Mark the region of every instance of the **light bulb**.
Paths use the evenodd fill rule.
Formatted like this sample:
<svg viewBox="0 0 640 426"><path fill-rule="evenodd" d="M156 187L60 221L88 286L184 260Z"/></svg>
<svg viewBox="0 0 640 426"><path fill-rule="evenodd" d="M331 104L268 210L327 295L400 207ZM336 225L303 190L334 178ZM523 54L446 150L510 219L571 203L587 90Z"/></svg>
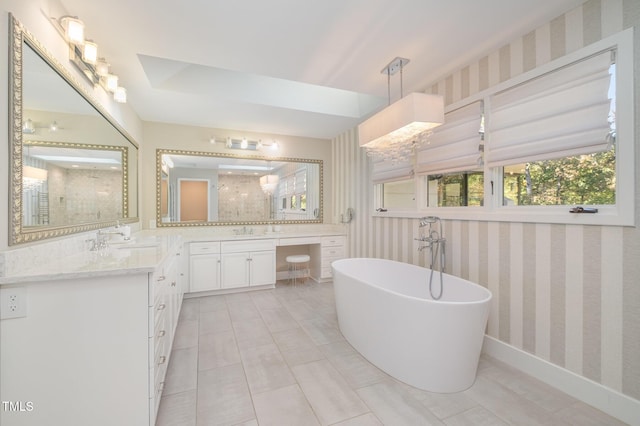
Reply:
<svg viewBox="0 0 640 426"><path fill-rule="evenodd" d="M74 44L81 45L84 43L84 23L77 18L66 16L61 18L60 22L65 32L65 36L69 42Z"/></svg>
<svg viewBox="0 0 640 426"><path fill-rule="evenodd" d="M126 89L123 87L118 86L114 92L114 100L117 102L122 103L126 103L127 99L127 96Z"/></svg>
<svg viewBox="0 0 640 426"><path fill-rule="evenodd" d="M85 41L82 57L83 61L90 64L96 64L97 60L97 44L91 41Z"/></svg>
<svg viewBox="0 0 640 426"><path fill-rule="evenodd" d="M106 77L106 89L112 92L115 92L118 87L118 78L116 75L112 74L108 74Z"/></svg>

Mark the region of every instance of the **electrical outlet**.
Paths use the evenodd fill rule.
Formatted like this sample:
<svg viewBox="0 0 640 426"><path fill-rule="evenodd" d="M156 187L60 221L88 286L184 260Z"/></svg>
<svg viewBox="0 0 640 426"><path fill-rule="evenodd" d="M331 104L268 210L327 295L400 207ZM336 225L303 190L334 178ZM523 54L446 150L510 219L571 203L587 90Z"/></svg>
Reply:
<svg viewBox="0 0 640 426"><path fill-rule="evenodd" d="M0 289L0 319L5 319L26 317L26 291L25 287L11 287Z"/></svg>

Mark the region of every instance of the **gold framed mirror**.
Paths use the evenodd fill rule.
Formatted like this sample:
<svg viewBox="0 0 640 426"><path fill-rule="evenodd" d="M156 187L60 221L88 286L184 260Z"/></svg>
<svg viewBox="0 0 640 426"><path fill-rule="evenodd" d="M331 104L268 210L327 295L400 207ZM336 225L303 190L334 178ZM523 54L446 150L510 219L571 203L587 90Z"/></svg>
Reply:
<svg viewBox="0 0 640 426"><path fill-rule="evenodd" d="M77 233L114 225L118 222L137 222L138 209L137 182L138 146L133 139L56 59L10 14L9 106L10 140L10 218L9 244L14 245Z"/></svg>
<svg viewBox="0 0 640 426"><path fill-rule="evenodd" d="M297 223L323 223L323 160L276 157L247 156L210 152L158 149L156 153L156 222L158 227L228 225L292 224Z"/></svg>

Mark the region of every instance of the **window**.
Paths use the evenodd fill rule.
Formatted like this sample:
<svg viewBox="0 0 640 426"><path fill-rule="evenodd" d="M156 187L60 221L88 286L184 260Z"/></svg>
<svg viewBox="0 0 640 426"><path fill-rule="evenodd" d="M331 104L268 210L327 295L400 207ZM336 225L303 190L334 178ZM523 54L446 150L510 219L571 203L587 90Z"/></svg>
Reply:
<svg viewBox="0 0 640 426"><path fill-rule="evenodd" d="M615 50L607 50L554 71L494 95L491 99L490 142L489 160L490 166L503 166L503 194L502 205L514 206L574 205L578 204L605 205L615 204L616 167L614 143L615 137L615 64L611 63L615 55Z"/></svg>
<svg viewBox="0 0 640 426"><path fill-rule="evenodd" d="M416 201L415 180L412 179L394 182L390 182L382 184L382 201L381 206L385 209L401 209L406 210L415 209L417 206Z"/></svg>
<svg viewBox="0 0 640 426"><path fill-rule="evenodd" d="M481 171L469 172L453 173L438 175L432 175L424 177L422 186L426 191L425 203L424 208L433 207L450 207L473 206L482 206L484 202L484 173Z"/></svg>
<svg viewBox="0 0 640 426"><path fill-rule="evenodd" d="M472 103L449 105L444 124L434 129L428 144L420 147L412 161L401 164L374 163L375 207L398 207L397 215L416 217L426 214L442 214L448 218L530 222L594 224L599 225L635 225L635 180L633 72L633 32L625 30L496 85L465 100ZM569 214L577 206L595 206L598 214L584 215ZM442 213L433 212L433 208L442 208Z"/></svg>
<svg viewBox="0 0 640 426"><path fill-rule="evenodd" d="M616 198L616 180L615 151L613 147L607 151L552 160L533 162L509 166L504 168L504 187L503 205L614 205Z"/></svg>

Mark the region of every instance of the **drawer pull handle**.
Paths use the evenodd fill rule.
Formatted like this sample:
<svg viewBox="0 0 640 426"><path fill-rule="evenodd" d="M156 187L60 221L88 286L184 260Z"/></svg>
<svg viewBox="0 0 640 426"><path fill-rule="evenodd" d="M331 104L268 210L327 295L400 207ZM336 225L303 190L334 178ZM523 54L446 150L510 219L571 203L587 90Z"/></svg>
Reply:
<svg viewBox="0 0 640 426"><path fill-rule="evenodd" d="M166 356L161 356L159 360L158 365L161 365L165 363L166 361Z"/></svg>
<svg viewBox="0 0 640 426"><path fill-rule="evenodd" d="M161 338L165 336L166 332L165 330L161 330L158 334L158 337Z"/></svg>
<svg viewBox="0 0 640 426"><path fill-rule="evenodd" d="M164 304L160 304L157 309L160 310L164 310L166 307L166 305Z"/></svg>
<svg viewBox="0 0 640 426"><path fill-rule="evenodd" d="M157 279L158 282L163 281L167 278L164 276L159 276Z"/></svg>

